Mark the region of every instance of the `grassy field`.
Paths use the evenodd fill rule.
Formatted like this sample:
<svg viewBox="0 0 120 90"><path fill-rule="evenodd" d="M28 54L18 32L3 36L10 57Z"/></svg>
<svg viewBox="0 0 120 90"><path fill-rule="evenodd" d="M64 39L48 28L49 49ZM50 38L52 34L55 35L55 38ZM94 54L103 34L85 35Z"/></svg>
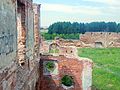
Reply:
<svg viewBox="0 0 120 90"><path fill-rule="evenodd" d="M99 49L95 48L97 49L93 48L81 48L83 49L78 49L78 55L82 57L86 57L92 59L94 63L93 70L93 87L96 87L97 89L98 90L120 90L120 48L113 48Z"/></svg>

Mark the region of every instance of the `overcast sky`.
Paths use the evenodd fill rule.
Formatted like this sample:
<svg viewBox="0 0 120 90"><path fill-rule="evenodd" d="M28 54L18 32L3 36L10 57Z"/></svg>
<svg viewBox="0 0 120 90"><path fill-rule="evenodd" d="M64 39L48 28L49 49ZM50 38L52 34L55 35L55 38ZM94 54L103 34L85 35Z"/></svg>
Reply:
<svg viewBox="0 0 120 90"><path fill-rule="evenodd" d="M59 21L63 21L80 22L87 22L100 21L104 21L108 22L111 21L120 22L120 0L32 0L36 3L42 4L41 5L41 25L44 26L48 26L53 23Z"/></svg>

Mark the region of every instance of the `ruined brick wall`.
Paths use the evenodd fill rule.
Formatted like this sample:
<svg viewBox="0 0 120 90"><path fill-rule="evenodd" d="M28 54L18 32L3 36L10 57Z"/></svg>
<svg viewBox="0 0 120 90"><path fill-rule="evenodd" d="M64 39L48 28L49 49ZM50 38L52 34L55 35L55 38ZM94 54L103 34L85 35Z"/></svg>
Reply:
<svg viewBox="0 0 120 90"><path fill-rule="evenodd" d="M27 11L27 24L26 22L27 26L27 30L28 28L27 33L27 37L26 35L27 42L26 43L27 53L26 53L28 58L30 59L28 60L33 60L34 52L33 54L34 50L34 14L32 4L30 5L31 4L26 5L28 6Z"/></svg>
<svg viewBox="0 0 120 90"><path fill-rule="evenodd" d="M106 32L86 32L86 33L80 36L80 41L84 43L85 44L91 44L91 47L95 47L95 43L100 42L102 45L102 47L119 47L120 44L119 39L120 41L120 33Z"/></svg>
<svg viewBox="0 0 120 90"><path fill-rule="evenodd" d="M76 46L77 40L70 40L58 39L60 40L55 40L56 43L61 46Z"/></svg>
<svg viewBox="0 0 120 90"><path fill-rule="evenodd" d="M91 88L90 88L92 84L91 81L92 83L92 62L87 59L71 58L70 58L63 56L41 56L40 67L41 65L40 69L41 71L40 75L39 82L40 85L39 90L64 90L66 89L62 86L61 82L61 78L65 75L69 75L73 77L74 83L74 85L68 90L91 90ZM54 62L56 66L55 70L53 72L49 73L46 71L45 67L45 63L49 61ZM90 76L90 77L87 76L91 75ZM85 83L86 82L88 83Z"/></svg>
<svg viewBox="0 0 120 90"><path fill-rule="evenodd" d="M34 18L34 40L35 40L34 44L35 48L34 47L35 52L35 56L38 56L39 55L39 51L40 37L40 4L33 4Z"/></svg>
<svg viewBox="0 0 120 90"><path fill-rule="evenodd" d="M2 70L0 70L0 90L14 90L14 89L16 85L16 67L15 63L12 64L6 67L6 69Z"/></svg>
<svg viewBox="0 0 120 90"><path fill-rule="evenodd" d="M16 3L11 0L0 0L0 90L14 90L14 89L16 82L16 64L15 64L17 49L17 38L16 21Z"/></svg>
<svg viewBox="0 0 120 90"><path fill-rule="evenodd" d="M17 0L16 3L16 7L17 5L16 10L17 24L17 41L18 47L17 45L18 49L17 55L18 59L18 63L21 64L19 65L26 64L26 59L25 61L26 57L26 39L27 33L26 35L27 31L26 23L27 21L26 22L27 17L27 13L26 10L27 12L25 1L23 3L21 0Z"/></svg>
<svg viewBox="0 0 120 90"><path fill-rule="evenodd" d="M17 34L16 27L16 23L15 8L15 3L12 2L12 0L0 0L0 62L3 62L1 63L0 64L0 69L11 63L14 59L15 61L16 53L17 46L16 43L16 34L17 36L16 32Z"/></svg>
<svg viewBox="0 0 120 90"><path fill-rule="evenodd" d="M19 65L18 63L17 70L17 77L16 86L16 90L34 90L35 88L35 87L39 74L38 70L39 66L37 64L39 63L35 61L40 58L38 57L39 53L39 44L40 46L39 39L39 27L38 29L39 25L39 12L37 12L38 17L35 17L35 13L37 13L33 10L40 11L40 7L34 9L34 6L31 5L34 5L30 2L26 2L25 5L25 17L24 17L22 22L24 22L22 26L25 30L26 31L22 30L22 31L25 35L20 38L26 38L22 41L26 43L22 43L26 46L22 48L25 49L25 54L24 51L21 51L21 55L22 55L26 58L23 58L24 62L24 64ZM36 56L37 53L37 57L33 57ZM25 25L26 27L23 26ZM36 3L35 5L37 5ZM36 47L37 45L37 49ZM22 15L22 12L21 13Z"/></svg>
<svg viewBox="0 0 120 90"><path fill-rule="evenodd" d="M38 63L39 57L35 58L33 57L34 55L34 24L36 20L34 22L34 14L32 4L32 0L0 0L0 28L1 26L0 31L0 90L35 90L37 81L39 76L39 61ZM39 33L37 33L38 37L36 38L39 38ZM35 26L39 25L39 21L38 24ZM38 18L37 19L38 21Z"/></svg>
<svg viewBox="0 0 120 90"><path fill-rule="evenodd" d="M40 53L48 53L49 51L49 45L47 41L43 40L42 40L40 44Z"/></svg>
<svg viewBox="0 0 120 90"><path fill-rule="evenodd" d="M2 70L0 70L0 90L36 90L36 86L38 81L39 73L39 63L36 62L36 63L33 69L28 72L29 71L24 71L26 72L26 76L25 74L21 74L24 76L22 77L20 76L22 75L15 73L19 70L18 69L16 65L16 63L14 63L6 67L6 69ZM19 88L17 85L19 82L17 80L18 78L16 77L22 78L20 79L18 80L23 81L19 84ZM23 73L25 72L20 72Z"/></svg>
<svg viewBox="0 0 120 90"><path fill-rule="evenodd" d="M61 46L71 46L82 47L83 46L81 42L78 40L69 40L59 39L54 41L56 42L56 43Z"/></svg>
<svg viewBox="0 0 120 90"><path fill-rule="evenodd" d="M77 50L75 46L64 46L60 47L60 48L59 52L60 50L59 55L67 56L66 57L72 58L76 56L77 56Z"/></svg>
<svg viewBox="0 0 120 90"><path fill-rule="evenodd" d="M34 65L32 69L30 70L21 70L23 69L19 68L19 74L17 74L17 76L16 79L17 77L16 86L14 90L36 90L37 87L36 86L38 81L39 73L39 64L36 60L36 62L34 62ZM18 69L17 67L17 69L16 72Z"/></svg>
<svg viewBox="0 0 120 90"><path fill-rule="evenodd" d="M82 71L82 87L83 87L83 90L91 90L91 85L92 85L92 73L91 73L92 72L92 68L91 69L92 65L91 62L87 61L87 60L83 61L83 71ZM84 60L84 59L83 59Z"/></svg>

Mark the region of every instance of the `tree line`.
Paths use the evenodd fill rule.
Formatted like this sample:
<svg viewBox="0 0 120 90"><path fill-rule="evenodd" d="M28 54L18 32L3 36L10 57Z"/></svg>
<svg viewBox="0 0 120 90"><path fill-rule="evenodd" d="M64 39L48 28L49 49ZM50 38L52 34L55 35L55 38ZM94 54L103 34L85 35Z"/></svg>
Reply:
<svg viewBox="0 0 120 90"><path fill-rule="evenodd" d="M98 22L84 23L72 22L74 23L68 22L56 22L58 23L53 23L53 24L49 26L48 30L48 34L55 34L53 33L60 34L75 34L79 33L92 32L120 32L120 23L117 24L116 22Z"/></svg>

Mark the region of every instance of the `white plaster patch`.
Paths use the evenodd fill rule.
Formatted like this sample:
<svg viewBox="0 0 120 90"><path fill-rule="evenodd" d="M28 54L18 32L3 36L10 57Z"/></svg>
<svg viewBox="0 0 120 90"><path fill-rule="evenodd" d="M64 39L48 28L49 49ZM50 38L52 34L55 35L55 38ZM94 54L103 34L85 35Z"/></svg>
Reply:
<svg viewBox="0 0 120 90"><path fill-rule="evenodd" d="M92 85L92 67L90 63L86 62L84 62L84 65L82 73L82 84L83 90L88 90Z"/></svg>
<svg viewBox="0 0 120 90"><path fill-rule="evenodd" d="M2 84L3 86L3 90L9 90L8 87L8 81L4 80Z"/></svg>
<svg viewBox="0 0 120 90"><path fill-rule="evenodd" d="M69 86L66 86L62 84L62 86L65 90L69 90L70 89L75 87L73 85L68 87Z"/></svg>

